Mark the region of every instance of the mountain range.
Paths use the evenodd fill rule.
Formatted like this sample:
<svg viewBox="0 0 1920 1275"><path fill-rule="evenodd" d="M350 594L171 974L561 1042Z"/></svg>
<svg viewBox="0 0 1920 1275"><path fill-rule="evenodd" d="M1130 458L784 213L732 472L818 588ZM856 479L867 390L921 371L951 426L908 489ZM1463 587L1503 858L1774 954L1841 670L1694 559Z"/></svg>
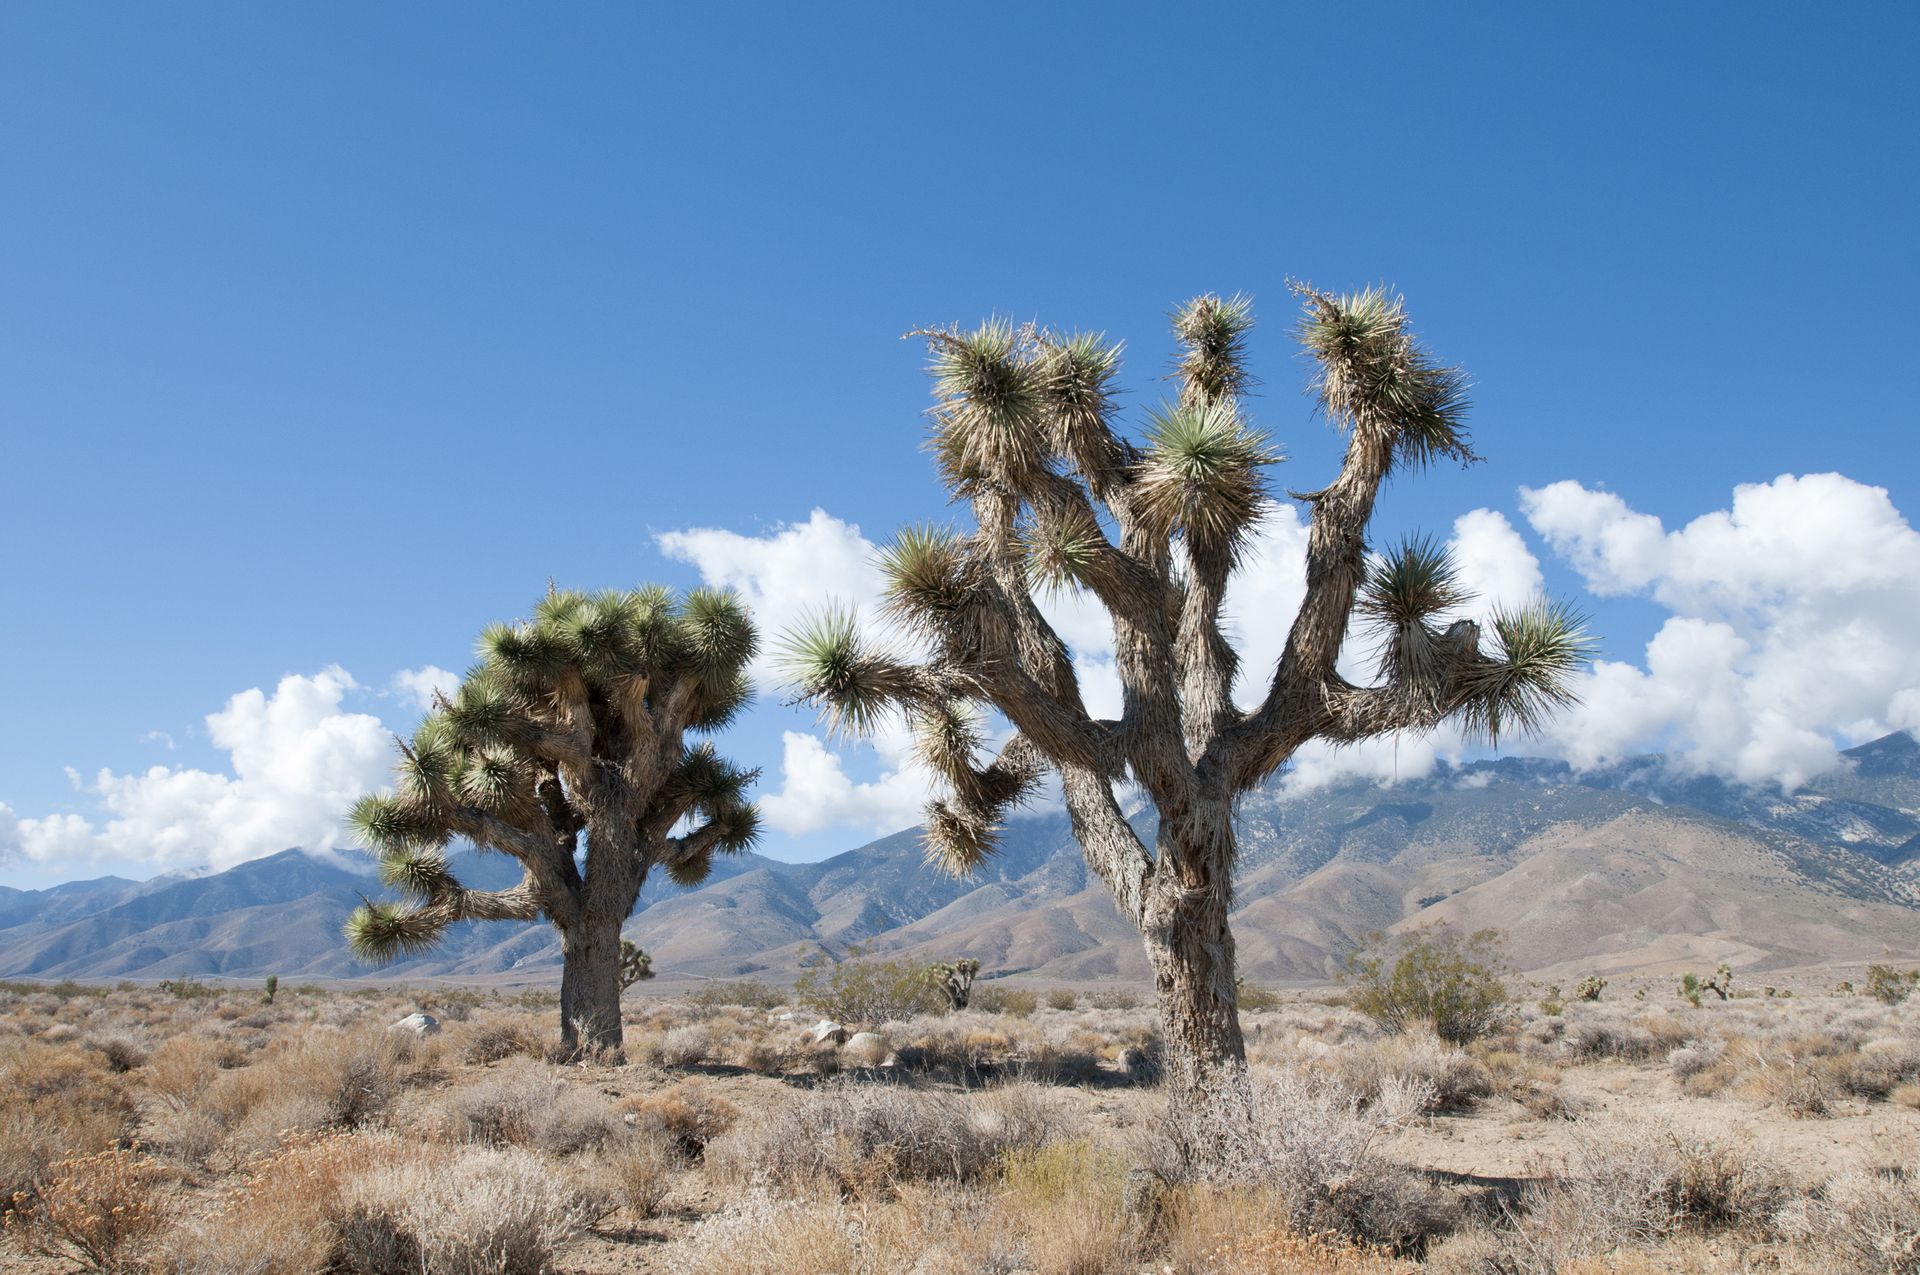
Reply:
<svg viewBox="0 0 1920 1275"><path fill-rule="evenodd" d="M1475 762L1386 786L1355 781L1291 796L1279 787L1250 794L1239 809L1241 859L1234 927L1247 976L1273 982L1319 982L1366 932L1433 922L1502 930L1516 965L1541 976L1664 972L1727 961L1748 972L1814 968L1920 955L1920 742L1898 733L1848 751L1843 767L1793 793L1740 786L1647 757L1591 772L1527 757ZM977 957L987 973L1073 982L1147 977L1138 941L1083 864L1063 813L1044 812L1010 820L1000 853L972 878L958 881L923 865L917 830L902 831L817 863L789 864L750 854L718 860L710 880L693 890L651 881L626 929L667 977L791 977L807 957L852 945L918 959ZM29 892L0 887L0 976L97 979L182 977L459 978L508 984L555 980L560 953L544 924L459 925L433 953L380 968L356 960L340 941L340 922L375 882L355 860L289 850L217 873L167 875L144 883L109 877ZM468 883L488 888L518 879L517 864L467 853L457 867ZM1135 820L1150 835L1151 811Z"/></svg>

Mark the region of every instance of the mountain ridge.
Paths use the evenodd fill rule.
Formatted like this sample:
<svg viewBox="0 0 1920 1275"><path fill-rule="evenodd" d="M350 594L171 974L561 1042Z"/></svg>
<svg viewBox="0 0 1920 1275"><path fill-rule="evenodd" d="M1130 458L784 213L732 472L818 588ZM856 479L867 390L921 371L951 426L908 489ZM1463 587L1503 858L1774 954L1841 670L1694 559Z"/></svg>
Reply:
<svg viewBox="0 0 1920 1275"><path fill-rule="evenodd" d="M1367 931L1439 921L1505 930L1517 960L1528 969L1651 970L1728 959L1755 970L1815 965L1920 951L1920 743L1900 733L1848 750L1846 767L1791 794L1744 787L1646 756L1585 773L1553 760L1510 757L1479 761L1387 785L1353 782L1290 795L1276 788L1249 794L1238 812L1241 858L1234 926L1247 976L1286 982L1320 981ZM713 878L691 890L652 880L627 928L665 975L790 977L805 956L857 944L919 960L972 954L994 975L1024 974L1066 981L1147 977L1138 941L1084 865L1063 812L1035 812L1008 821L1001 850L974 877L959 881L924 866L917 829L900 831L813 863L787 863L752 854L717 860ZM36 892L0 888L0 976L51 978L261 977L551 979L560 962L553 931L540 923L457 925L433 953L379 968L355 960L339 939L339 923L374 881L329 859L292 849L218 873L72 882ZM481 888L511 883L519 869L499 856L463 853L457 871ZM1134 818L1150 834L1151 809Z"/></svg>

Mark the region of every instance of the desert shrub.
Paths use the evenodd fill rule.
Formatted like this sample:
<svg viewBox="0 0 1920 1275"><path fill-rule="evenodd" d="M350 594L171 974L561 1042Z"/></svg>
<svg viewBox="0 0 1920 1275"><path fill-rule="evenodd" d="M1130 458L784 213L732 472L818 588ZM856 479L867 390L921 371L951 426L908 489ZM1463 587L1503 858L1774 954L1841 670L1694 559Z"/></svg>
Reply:
<svg viewBox="0 0 1920 1275"><path fill-rule="evenodd" d="M1682 999L1695 1008L1699 1008L1701 1004L1702 983L1698 976L1690 971L1682 975L1679 992Z"/></svg>
<svg viewBox="0 0 1920 1275"><path fill-rule="evenodd" d="M335 1249L337 1265L349 1272L380 1275L398 1270L421 1270L443 1275L545 1275L557 1250L586 1227L592 1211L577 1189L530 1153L516 1148L469 1148L427 1148L377 1164L347 1182L340 1198Z"/></svg>
<svg viewBox="0 0 1920 1275"><path fill-rule="evenodd" d="M657 1133L673 1144L688 1158L697 1158L703 1154L708 1144L732 1127L739 1115L738 1109L700 1080L689 1079L678 1082L656 1093L626 1099L619 1105L634 1117L635 1128L643 1133Z"/></svg>
<svg viewBox="0 0 1920 1275"><path fill-rule="evenodd" d="M1269 1190L1283 1207L1278 1218L1295 1231L1396 1246L1416 1243L1446 1227L1450 1212L1441 1194L1418 1173L1390 1161L1377 1148L1382 1137L1408 1124L1434 1103L1430 1085L1393 1078L1370 1104L1331 1077L1301 1068L1253 1072L1250 1090L1241 1096L1225 1090L1198 1111L1170 1110L1157 1172L1177 1185L1206 1184Z"/></svg>
<svg viewBox="0 0 1920 1275"><path fill-rule="evenodd" d="M947 1000L929 978L925 965L905 960L892 960L866 956L856 949L850 958L839 962L815 964L804 970L797 982L794 995L799 1004L838 1022L871 1024L943 1012Z"/></svg>
<svg viewBox="0 0 1920 1275"><path fill-rule="evenodd" d="M1617 1116L1591 1125L1577 1125L1567 1162L1559 1172L1528 1186L1499 1241L1505 1260L1496 1268L1522 1275L1554 1275L1579 1259L1659 1243L1689 1223L1709 1230L1766 1220L1789 1192L1771 1168L1748 1150L1712 1139L1686 1136L1656 1121Z"/></svg>
<svg viewBox="0 0 1920 1275"><path fill-rule="evenodd" d="M1493 1078L1486 1066L1459 1048L1448 1044L1429 1032L1416 1030L1366 1043L1346 1046L1331 1055L1330 1062L1335 1077L1364 1103L1378 1102L1396 1086L1422 1086L1431 1095L1425 1110L1436 1112L1462 1112L1494 1092Z"/></svg>
<svg viewBox="0 0 1920 1275"><path fill-rule="evenodd" d="M1725 1049L1725 1041L1700 1039L1693 1041L1669 1051L1666 1060L1676 1079L1683 1083L1704 1072L1719 1060Z"/></svg>
<svg viewBox="0 0 1920 1275"><path fill-rule="evenodd" d="M1912 1177L1854 1171L1835 1177L1814 1197L1801 1197L1788 1204L1777 1217L1778 1228L1791 1244L1825 1265L1819 1268L1837 1275L1920 1275L1920 1181Z"/></svg>
<svg viewBox="0 0 1920 1275"><path fill-rule="evenodd" d="M1885 1100L1905 1082L1920 1078L1920 1044L1905 1040L1894 1039L1870 1042L1854 1054L1833 1060L1838 1083L1849 1093L1872 1100Z"/></svg>
<svg viewBox="0 0 1920 1275"><path fill-rule="evenodd" d="M219 990L191 978L183 978L172 980L161 980L157 985L158 990L178 1000L193 1000L213 998L220 994Z"/></svg>
<svg viewBox="0 0 1920 1275"><path fill-rule="evenodd" d="M469 1064L488 1064L516 1056L539 1057L545 1053L546 1044L543 1034L524 1021L493 1019L476 1024L462 1033L458 1046L461 1060Z"/></svg>
<svg viewBox="0 0 1920 1275"><path fill-rule="evenodd" d="M569 1156L603 1147L618 1140L627 1130L617 1111L599 1094L583 1086L563 1084L553 1101L534 1113L527 1140L528 1146L547 1155Z"/></svg>
<svg viewBox="0 0 1920 1275"><path fill-rule="evenodd" d="M145 1065L151 1056L151 1047L144 1038L126 1030L117 1030L87 1036L84 1042L85 1047L101 1055L112 1072L127 1073Z"/></svg>
<svg viewBox="0 0 1920 1275"><path fill-rule="evenodd" d="M1867 989L1870 995L1885 1004L1892 1005L1906 1000L1920 983L1920 968L1903 972L1885 964L1876 964L1869 967L1867 974Z"/></svg>
<svg viewBox="0 0 1920 1275"><path fill-rule="evenodd" d="M980 1190L943 1183L931 1186L903 1185L893 1201L784 1200L762 1191L749 1191L697 1227L676 1268L690 1275L889 1275L910 1271L922 1275L959 1275L963 1272L1008 1272L1024 1268L1014 1238L998 1225L984 1224L992 1204Z"/></svg>
<svg viewBox="0 0 1920 1275"><path fill-rule="evenodd" d="M825 1084L772 1113L738 1125L707 1147L706 1164L719 1179L743 1184L796 1186L812 1179L824 1179L850 1195L886 1197L902 1183L920 1180L977 1180L1010 1153L1043 1145L1065 1129L1065 1113L1056 1095L1036 1086L1017 1084L960 1095L837 1081Z"/></svg>
<svg viewBox="0 0 1920 1275"><path fill-rule="evenodd" d="M19 1039L0 1043L0 1130L0 1213L18 1193L30 1193L49 1179L55 1165L111 1148L131 1130L135 1110L122 1079L109 1070L102 1055L72 1046L49 1045L39 1040Z"/></svg>
<svg viewBox="0 0 1920 1275"><path fill-rule="evenodd" d="M988 984L975 986L972 993L971 1008L985 1013L999 1013L1022 1018L1027 1017L1035 1012L1039 1004L1039 995L1031 989Z"/></svg>
<svg viewBox="0 0 1920 1275"><path fill-rule="evenodd" d="M531 1137L535 1114L557 1098L561 1085L549 1067L530 1059L515 1059L475 1082L453 1090L440 1101L443 1131L454 1139L496 1145L523 1143Z"/></svg>
<svg viewBox="0 0 1920 1275"><path fill-rule="evenodd" d="M1506 965L1497 932L1488 929L1464 936L1440 924L1393 937L1375 933L1348 958L1343 977L1352 1007L1395 1033L1417 1022L1427 1022L1441 1038L1457 1045L1486 1034L1498 1024L1509 997L1505 981Z"/></svg>
<svg viewBox="0 0 1920 1275"><path fill-rule="evenodd" d="M1237 1006L1240 1012L1258 1012L1279 1008L1283 1003L1282 998L1275 992L1265 986L1242 979L1236 979L1236 990Z"/></svg>
<svg viewBox="0 0 1920 1275"><path fill-rule="evenodd" d="M1124 988L1105 988L1086 994L1085 1001L1090 1008L1108 1011L1128 1011L1140 1008L1143 1003L1142 997L1134 991Z"/></svg>
<svg viewBox="0 0 1920 1275"><path fill-rule="evenodd" d="M175 1206L167 1172L149 1156L135 1149L110 1149L57 1164L51 1179L33 1195L16 1195L5 1222L8 1237L30 1252L77 1261L87 1268L110 1273L130 1269L139 1262L158 1236L171 1225Z"/></svg>
<svg viewBox="0 0 1920 1275"><path fill-rule="evenodd" d="M588 1169L594 1181L612 1189L619 1201L637 1218L648 1219L657 1216L671 1191L675 1173L685 1164L679 1151L668 1138L657 1133L639 1133L609 1145Z"/></svg>
<svg viewBox="0 0 1920 1275"><path fill-rule="evenodd" d="M1418 1267L1379 1248L1328 1235L1304 1234L1278 1218L1285 1213L1285 1204L1270 1192L1241 1188L1182 1190L1168 1204L1165 1248L1168 1270L1210 1275L1414 1275Z"/></svg>
<svg viewBox="0 0 1920 1275"><path fill-rule="evenodd" d="M455 1091L442 1101L442 1128L455 1139L495 1145L525 1145L551 1155L567 1156L602 1147L622 1135L626 1127L619 1113L593 1090L568 1083L560 1074L534 1060L515 1060L482 1080Z"/></svg>
<svg viewBox="0 0 1920 1275"><path fill-rule="evenodd" d="M784 1003L785 997L778 989L758 978L745 978L734 980L718 980L707 983L684 997L686 1002L697 1007L715 1007L736 1006L761 1009L771 1009Z"/></svg>
<svg viewBox="0 0 1920 1275"><path fill-rule="evenodd" d="M691 1023L672 1028L662 1038L659 1048L659 1061L666 1066L688 1066L706 1062L712 1047L712 1032L704 1023Z"/></svg>
<svg viewBox="0 0 1920 1275"><path fill-rule="evenodd" d="M1013 1150L1001 1159L992 1207L995 1223L1017 1236L1023 1268L1041 1275L1099 1275L1137 1266L1141 1238L1128 1215L1125 1189L1128 1169L1125 1159L1113 1150L1081 1139Z"/></svg>
<svg viewBox="0 0 1920 1275"><path fill-rule="evenodd" d="M1045 999L1047 1006L1051 1009L1064 1012L1075 1010L1079 998L1074 990L1066 988L1053 988L1046 993Z"/></svg>

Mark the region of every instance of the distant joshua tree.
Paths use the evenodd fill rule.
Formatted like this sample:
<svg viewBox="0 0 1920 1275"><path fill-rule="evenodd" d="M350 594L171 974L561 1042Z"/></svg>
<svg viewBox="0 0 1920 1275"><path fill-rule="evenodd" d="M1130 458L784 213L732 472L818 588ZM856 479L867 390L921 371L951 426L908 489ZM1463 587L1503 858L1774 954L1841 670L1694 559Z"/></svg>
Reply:
<svg viewBox="0 0 1920 1275"><path fill-rule="evenodd" d="M594 594L549 589L530 621L489 626L480 637L478 662L451 698L442 698L409 742L401 742L395 793L362 799L352 814L355 827L381 858L381 880L409 897L404 903L366 902L345 924L354 951L374 960L430 948L456 921L546 918L559 932L563 956L561 1007L563 1043L570 1048L618 1049L622 1041L620 993L628 981L651 976L650 962L620 935L651 869L658 867L683 886L705 880L715 854L745 851L758 838L758 815L744 794L758 772L740 770L688 735L715 732L730 722L750 696L744 668L757 649L754 627L731 593L695 589L680 600L664 587ZM524 878L510 889L486 891L463 887L450 869L445 849L458 838L520 861Z"/></svg>
<svg viewBox="0 0 1920 1275"><path fill-rule="evenodd" d="M978 959L964 958L954 963L937 962L931 965L928 972L930 979L946 998L949 1008L955 1012L965 1010L969 1005L972 985L981 967Z"/></svg>
<svg viewBox="0 0 1920 1275"><path fill-rule="evenodd" d="M920 654L869 643L848 611L829 609L788 637L784 656L790 680L840 728L862 733L896 710L913 725L920 755L948 787L925 815L929 857L963 874L994 851L1003 817L1054 772L1088 864L1142 935L1157 984L1175 1093L1197 1098L1219 1071L1244 1072L1229 916L1236 859L1233 805L1313 739L1345 744L1454 719L1485 738L1530 728L1571 697L1568 681L1587 651L1578 617L1545 602L1494 617L1490 631L1451 614L1469 598L1443 548L1420 538L1370 558L1366 532L1388 475L1473 458L1464 426L1464 380L1417 345L1400 300L1379 289L1342 297L1299 285L1304 312L1298 335L1317 365L1315 388L1325 413L1348 434L1344 463L1330 485L1294 496L1312 510L1304 599L1282 657L1250 712L1231 700L1238 660L1221 620L1226 586L1270 500L1263 474L1279 458L1246 418L1248 301L1203 295L1176 311L1178 399L1151 412L1143 438L1128 438L1116 421L1114 381L1121 351L1101 338L990 321L971 331L927 330L936 393L931 440L945 486L972 509L971 529L909 528L884 551L888 615L920 644ZM1038 610L1034 589L1089 590L1111 617L1124 702L1119 718L1095 719L1084 704L1068 646ZM1379 639L1378 684L1354 685L1336 667L1354 620ZM1160 815L1151 847L1134 833L1114 792L1119 784L1138 784ZM985 757L986 709L1002 714L1015 731L995 756Z"/></svg>

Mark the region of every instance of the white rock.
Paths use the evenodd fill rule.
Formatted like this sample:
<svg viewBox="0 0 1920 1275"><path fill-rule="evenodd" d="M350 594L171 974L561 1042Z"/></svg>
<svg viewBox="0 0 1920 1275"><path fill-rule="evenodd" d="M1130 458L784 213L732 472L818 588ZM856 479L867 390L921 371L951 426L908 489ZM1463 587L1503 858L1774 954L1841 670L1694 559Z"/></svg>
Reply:
<svg viewBox="0 0 1920 1275"><path fill-rule="evenodd" d="M415 1012L393 1023L390 1030L409 1030L420 1036L432 1035L441 1031L441 1026L438 1020L432 1016L423 1012Z"/></svg>
<svg viewBox="0 0 1920 1275"><path fill-rule="evenodd" d="M843 1043L848 1039L847 1029L839 1023L824 1019L818 1022L812 1032L812 1041L817 1044L826 1042Z"/></svg>
<svg viewBox="0 0 1920 1275"><path fill-rule="evenodd" d="M846 1042L842 1052L858 1065L871 1066L881 1065L892 1053L892 1048L886 1036L876 1032L864 1031L852 1035Z"/></svg>

